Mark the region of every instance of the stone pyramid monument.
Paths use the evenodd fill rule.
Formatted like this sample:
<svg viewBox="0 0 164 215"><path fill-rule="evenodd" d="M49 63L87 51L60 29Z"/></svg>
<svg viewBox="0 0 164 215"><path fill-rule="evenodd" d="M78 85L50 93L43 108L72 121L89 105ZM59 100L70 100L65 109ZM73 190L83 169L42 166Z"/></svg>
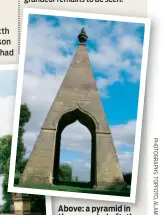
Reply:
<svg viewBox="0 0 164 215"><path fill-rule="evenodd" d="M91 157L91 186L95 188L99 188L103 189L112 186L116 183L124 183L123 177L113 142L110 129L106 119L96 84L91 70L91 66L86 48L86 42L88 38L84 29L84 27L78 36L79 44L75 55L53 103L41 128L40 132L33 150L23 173L21 180L21 184L28 185L47 185L58 184L59 180L58 171L59 173L60 145L60 141L62 132L66 126L78 120L82 124L88 128L91 133L92 140Z"/></svg>

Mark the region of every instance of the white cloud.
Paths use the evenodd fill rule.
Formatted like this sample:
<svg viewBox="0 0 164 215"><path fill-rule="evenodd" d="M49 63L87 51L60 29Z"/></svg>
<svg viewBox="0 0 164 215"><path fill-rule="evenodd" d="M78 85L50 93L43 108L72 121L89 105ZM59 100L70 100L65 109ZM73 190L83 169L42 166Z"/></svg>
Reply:
<svg viewBox="0 0 164 215"><path fill-rule="evenodd" d="M139 81L140 77L140 70L142 51L142 46L139 40L134 36L128 36L120 36L119 41L115 46L112 43L109 39L104 39L99 47L98 51L93 51L89 53L90 58L91 62L94 66L94 67L98 69L97 73L99 73L98 76L97 81L97 85L102 96L108 94L107 87L117 82L123 83L124 81L122 77L121 76L121 72L124 71L128 76L129 81L131 82L135 82ZM123 57L127 51L130 51L134 58L127 57ZM103 77L100 76L103 74Z"/></svg>
<svg viewBox="0 0 164 215"><path fill-rule="evenodd" d="M114 141L116 147L118 148L122 145L127 145L125 146L133 147L134 145L135 139L136 125L136 121L134 120L130 121L128 123L119 125L111 126L111 130Z"/></svg>
<svg viewBox="0 0 164 215"><path fill-rule="evenodd" d="M80 180L88 181L90 178L90 168L91 164L87 161L90 157L91 144L90 140L90 136L86 128L78 123L78 122L75 123L67 127L66 128L63 132L64 138L62 143L61 144L61 148L68 151L72 152L76 152L83 153L83 159L76 159L72 161L68 162L72 165L73 171L73 177L78 176ZM131 172L132 168L133 160L133 152L127 152L126 150L121 152L119 150L120 147L124 145L128 146L132 149L134 147L135 129L136 122L134 121L130 121L126 124L111 126L111 128L112 134L115 146L117 150L117 153L121 167L122 171L125 172Z"/></svg>
<svg viewBox="0 0 164 215"><path fill-rule="evenodd" d="M118 152L118 157L122 171L128 173L128 172L132 172L133 157L133 152L120 152L119 154Z"/></svg>
<svg viewBox="0 0 164 215"><path fill-rule="evenodd" d="M123 70L130 74L129 81L138 81L140 76L140 67L137 65L141 63L142 45L139 39L135 36L135 31L138 26L136 24L126 23L128 24L118 22L111 28L111 22L101 22L94 20L88 20L83 24L75 19L71 18L61 19L60 26L54 27L54 22L56 25L56 21L47 21L42 16L36 24L30 25L28 32L26 54L26 59L25 66L26 72L32 73L38 75L46 71L45 65L49 65L57 74L64 75L70 63L76 48L75 44L76 38L82 27L85 27L90 41L96 44L97 51L89 50L89 54L92 65L99 70L98 84L100 92L104 95L106 95L105 91L108 86L118 81L121 82L120 71ZM125 51L130 51L134 55L133 62L131 58L124 58L122 57ZM105 72L106 84L101 84L102 79L101 74ZM116 43L112 42L115 37ZM67 54L62 53L63 49Z"/></svg>
<svg viewBox="0 0 164 215"><path fill-rule="evenodd" d="M77 159L76 161L75 159L73 163L72 161L72 172L73 170L72 175L74 179L77 176L78 177L80 181L90 181L90 163L86 162L86 160L82 160L81 158L81 160Z"/></svg>
<svg viewBox="0 0 164 215"><path fill-rule="evenodd" d="M141 53L142 49L142 46L138 38L134 36L128 36L130 35L123 37L120 38L119 47L119 49L124 52L127 51L131 51L131 52L136 54Z"/></svg>
<svg viewBox="0 0 164 215"><path fill-rule="evenodd" d="M17 72L14 70L0 70L0 97L4 97L9 96L15 94L16 88L16 84Z"/></svg>
<svg viewBox="0 0 164 215"><path fill-rule="evenodd" d="M0 136L7 135L5 134L10 134L12 133L13 115L14 110L15 96L9 96L5 97L0 97Z"/></svg>
<svg viewBox="0 0 164 215"><path fill-rule="evenodd" d="M62 133L61 140L61 148L68 151L79 152L89 154L91 153L91 135L88 129L77 121L76 122L66 127Z"/></svg>
<svg viewBox="0 0 164 215"><path fill-rule="evenodd" d="M72 167L72 175L74 179L77 175L79 179L79 180L84 181L90 181L90 172L91 164L84 159L83 160L76 159L72 161L63 162L65 163L69 163ZM119 160L122 171L126 173L132 171L133 157L133 152L119 152L118 155Z"/></svg>
<svg viewBox="0 0 164 215"><path fill-rule="evenodd" d="M48 74L36 76L33 74L26 74L24 77L24 81L22 99L22 103L26 102L28 105L32 113L32 117L28 125L28 127L32 125L34 129L42 124L44 119L45 118L49 108L50 107L52 103L61 84L63 78L62 74L57 76Z"/></svg>
<svg viewBox="0 0 164 215"><path fill-rule="evenodd" d="M91 168L91 164L87 162L83 164L85 165L84 166L89 169Z"/></svg>
<svg viewBox="0 0 164 215"><path fill-rule="evenodd" d="M91 135L89 131L86 127L82 125L77 121L76 122L66 127L62 133L61 144L62 149L64 149L70 151L83 152L87 154L91 153L90 152L91 144ZM119 149L120 146L125 145L132 148L134 147L135 132L135 128L136 122L134 121L130 121L126 124L124 124L113 126L111 126L112 138L113 136L114 143L116 148Z"/></svg>

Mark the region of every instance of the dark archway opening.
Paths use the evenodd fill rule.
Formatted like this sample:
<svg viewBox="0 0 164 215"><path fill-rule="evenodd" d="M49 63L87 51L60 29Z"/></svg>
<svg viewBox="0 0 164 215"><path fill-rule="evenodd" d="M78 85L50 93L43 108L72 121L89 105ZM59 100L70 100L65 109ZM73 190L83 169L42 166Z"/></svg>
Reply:
<svg viewBox="0 0 164 215"><path fill-rule="evenodd" d="M57 128L56 139L55 154L54 161L53 180L53 184L70 185L78 186L82 187L86 186L88 187L92 187L95 185L96 179L96 133L96 128L95 123L91 117L87 114L83 112L79 109L76 109L72 111L64 114L59 121ZM61 136L64 129L69 125L75 122L76 121L78 121L83 125L90 131L91 135L91 161L90 180L88 183L84 183L69 181L60 181L59 178L59 168L60 160L61 140Z"/></svg>

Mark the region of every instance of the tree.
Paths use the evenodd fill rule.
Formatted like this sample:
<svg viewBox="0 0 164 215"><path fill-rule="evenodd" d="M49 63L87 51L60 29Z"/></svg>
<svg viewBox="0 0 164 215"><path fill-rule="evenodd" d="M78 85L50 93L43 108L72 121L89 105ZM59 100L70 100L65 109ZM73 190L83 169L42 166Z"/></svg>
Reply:
<svg viewBox="0 0 164 215"><path fill-rule="evenodd" d="M22 161L19 166L19 172L22 174L25 168L28 161L28 159L24 159L26 158L22 159Z"/></svg>
<svg viewBox="0 0 164 215"><path fill-rule="evenodd" d="M46 211L45 200L45 196L41 195L42 196L38 195L29 195L30 199L31 212L44 212Z"/></svg>
<svg viewBox="0 0 164 215"><path fill-rule="evenodd" d="M129 185L131 185L132 173L130 172L128 173L123 173L124 181Z"/></svg>
<svg viewBox="0 0 164 215"><path fill-rule="evenodd" d="M10 203L12 199L12 194L7 192L8 182L9 170L10 158L12 139L12 135L7 135L0 138L0 171L3 175L4 176L3 183L2 188L3 186L3 199L5 202L2 209L3 212L10 212ZM18 175L23 172L24 169L27 162L28 161L24 157L26 151L23 140L23 135L25 131L24 126L25 128L26 123L30 120L31 114L30 110L26 104L22 104L24 105L21 105L20 113L19 128L18 136L17 153L16 164L15 173L19 173ZM31 205L31 209L33 212L38 211L45 212L45 197L43 196L34 195L30 195ZM18 178L17 183L19 183L19 179Z"/></svg>
<svg viewBox="0 0 164 215"><path fill-rule="evenodd" d="M0 163L0 175L3 174L2 168Z"/></svg>
<svg viewBox="0 0 164 215"><path fill-rule="evenodd" d="M59 169L59 181L71 181L72 179L72 169L71 165L67 164L60 164Z"/></svg>
<svg viewBox="0 0 164 215"><path fill-rule="evenodd" d="M9 193L7 192L8 182L9 171L10 159L11 148L12 140L12 135L5 135L0 138L0 154L1 172L4 176L3 183L3 198L5 201L5 203L3 209L4 212L9 212L11 199L12 199L11 193ZM17 151L16 165L15 172L20 172L20 167L22 170L22 161L24 160L23 158L25 154L25 149L23 141L23 135L25 131L24 127L25 125L29 120L31 116L31 114L26 104L22 104L24 105L21 105L20 113L19 128L18 138Z"/></svg>
<svg viewBox="0 0 164 215"><path fill-rule="evenodd" d="M10 135L6 135L0 138L0 156L1 172L2 174L5 173L6 165L10 159L11 148L12 136Z"/></svg>
<svg viewBox="0 0 164 215"><path fill-rule="evenodd" d="M10 157L11 145L12 137L11 135L7 135L0 138L0 158L1 168L1 172L3 175L3 181L2 188L3 196L3 200L5 200L5 203L2 208L3 212L9 212L10 209L11 193L9 193L7 192L8 182L9 169Z"/></svg>
<svg viewBox="0 0 164 215"><path fill-rule="evenodd" d="M28 123L30 119L31 115L31 113L27 105L26 104L22 104L21 107L20 111L19 128L18 139L17 150L16 167L16 171L18 170L20 173L22 170L22 164L23 158L25 154L26 151L23 140L23 135L25 131L24 126L25 128L26 123Z"/></svg>

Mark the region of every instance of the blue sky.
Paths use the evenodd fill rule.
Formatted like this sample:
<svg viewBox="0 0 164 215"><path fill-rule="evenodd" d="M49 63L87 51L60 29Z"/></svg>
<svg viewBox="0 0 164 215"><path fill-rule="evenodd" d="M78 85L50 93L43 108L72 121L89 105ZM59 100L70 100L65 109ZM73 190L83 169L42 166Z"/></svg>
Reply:
<svg viewBox="0 0 164 215"><path fill-rule="evenodd" d="M7 97L5 96L15 95L16 91L16 81L17 77L16 75L16 71L12 71L6 70L8 71L0 71L0 97Z"/></svg>
<svg viewBox="0 0 164 215"><path fill-rule="evenodd" d="M14 109L15 94L16 90L16 85L17 71L11 70L1 70L0 68L0 137L4 135L11 134L12 132L13 117ZM0 205L2 205L2 184L3 180L2 176L0 176Z"/></svg>
<svg viewBox="0 0 164 215"><path fill-rule="evenodd" d="M32 112L32 117L29 123L26 127L25 140L27 147L27 156L30 154L41 126L53 101L72 60L78 46L78 42L77 37L83 27L85 27L88 37L87 48L91 64L92 70L100 95L108 123L111 129L116 149L121 165L122 171L131 171L132 167L133 153L137 112L139 89L142 52L144 32L144 25L142 24L108 21L103 21L74 18L60 17L41 15L30 15L29 20L27 38L24 80L22 102L26 102ZM90 168L90 147L89 134L86 128L76 122L65 129L62 136L62 146L61 161L70 163L73 167L73 176L78 175L81 180L88 180ZM74 134L78 127L79 132Z"/></svg>
<svg viewBox="0 0 164 215"><path fill-rule="evenodd" d="M11 134L12 128L12 121L13 117L14 105L15 99L16 87L17 71L11 70L0 70L0 120L0 136L8 134Z"/></svg>

